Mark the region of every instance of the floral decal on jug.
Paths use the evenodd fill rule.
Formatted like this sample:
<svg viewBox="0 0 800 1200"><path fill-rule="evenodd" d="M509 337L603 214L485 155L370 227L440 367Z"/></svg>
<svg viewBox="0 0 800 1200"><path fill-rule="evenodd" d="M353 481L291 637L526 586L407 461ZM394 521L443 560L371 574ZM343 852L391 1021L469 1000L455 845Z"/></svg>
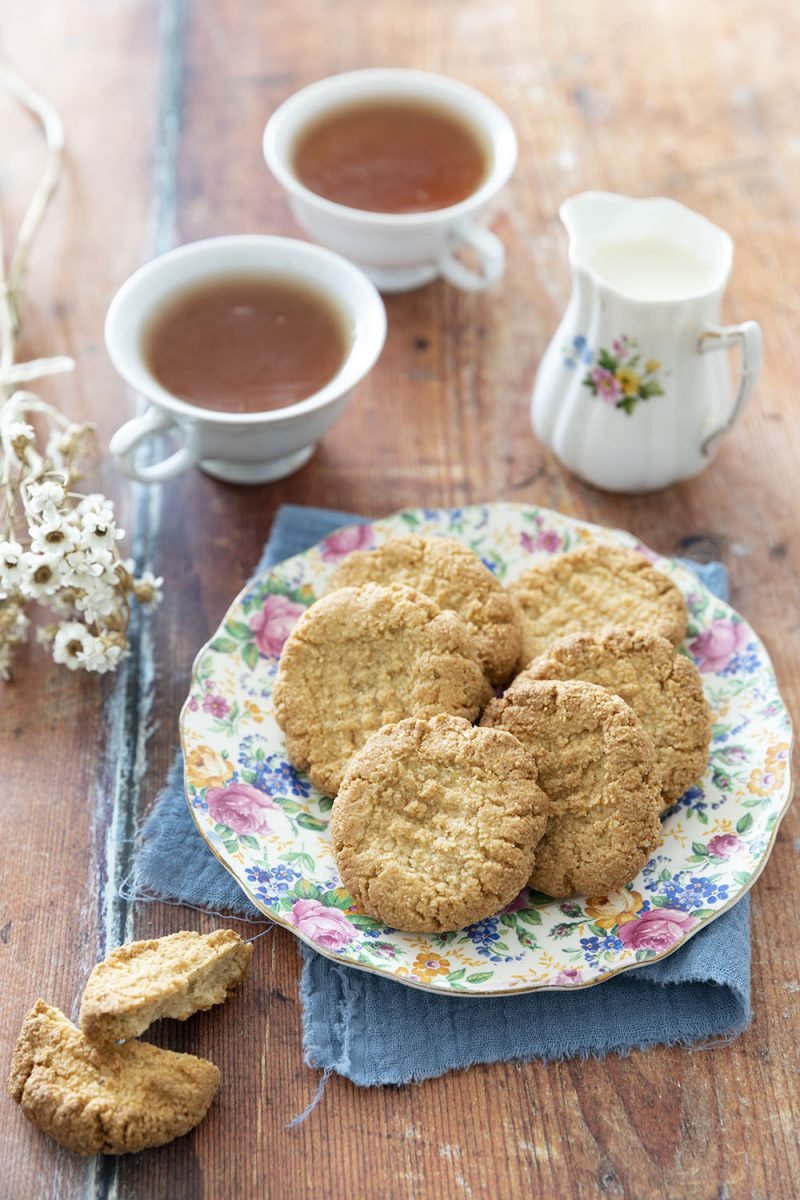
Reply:
<svg viewBox="0 0 800 1200"><path fill-rule="evenodd" d="M582 380L583 385L607 404L622 410L630 416L639 402L665 394L658 376L663 365L656 359L647 359L643 363L637 340L623 335L613 341L610 350L602 347L594 353L584 335L576 335L570 344L563 348L564 364L572 370L580 364L590 368Z"/></svg>

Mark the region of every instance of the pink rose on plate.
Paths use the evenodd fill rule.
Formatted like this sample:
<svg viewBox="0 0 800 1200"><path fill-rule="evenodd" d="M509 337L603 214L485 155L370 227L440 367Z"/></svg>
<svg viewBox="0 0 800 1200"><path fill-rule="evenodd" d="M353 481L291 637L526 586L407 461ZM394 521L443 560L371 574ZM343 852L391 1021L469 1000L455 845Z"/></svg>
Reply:
<svg viewBox="0 0 800 1200"><path fill-rule="evenodd" d="M537 539L537 544L539 548L551 552L555 552L561 548L562 538L560 534L554 530L541 530Z"/></svg>
<svg viewBox="0 0 800 1200"><path fill-rule="evenodd" d="M716 858L725 859L730 858L737 848L739 844L739 837L733 834L722 834L711 838L707 844L708 853Z"/></svg>
<svg viewBox="0 0 800 1200"><path fill-rule="evenodd" d="M269 811L280 811L279 806L266 795L251 785L241 782L236 782L224 787L209 788L206 794L209 813L215 822L227 826L237 834L266 834L270 832Z"/></svg>
<svg viewBox="0 0 800 1200"><path fill-rule="evenodd" d="M561 987L570 986L574 986L582 981L582 974L580 970L573 967L569 967L559 971L554 980L554 984Z"/></svg>
<svg viewBox="0 0 800 1200"><path fill-rule="evenodd" d="M249 625L259 651L266 656L279 658L285 642L294 626L305 611L305 607L279 594L273 594L266 597L261 612L250 616Z"/></svg>
<svg viewBox="0 0 800 1200"><path fill-rule="evenodd" d="M318 945L328 950L340 950L355 938L354 931L341 909L326 906L314 899L303 899L295 902L292 906L290 919L299 929Z"/></svg>
<svg viewBox="0 0 800 1200"><path fill-rule="evenodd" d="M637 950L648 949L660 952L667 950L698 924L697 920L684 912L665 908L656 908L642 913L634 920L621 925L617 935L627 949Z"/></svg>
<svg viewBox="0 0 800 1200"><path fill-rule="evenodd" d="M332 534L321 543L321 557L326 561L337 561L354 551L371 549L373 542L373 534L371 528L367 525L354 525L342 529Z"/></svg>
<svg viewBox="0 0 800 1200"><path fill-rule="evenodd" d="M529 894L527 888L523 888L515 898L504 907L503 912L513 913L530 907Z"/></svg>
<svg viewBox="0 0 800 1200"><path fill-rule="evenodd" d="M538 528L535 538L523 530L520 536L520 543L524 551L531 553L541 549L552 553L561 549L562 539L561 535L554 530L545 530Z"/></svg>
<svg viewBox="0 0 800 1200"><path fill-rule="evenodd" d="M749 639L749 629L743 622L735 622L729 618L723 618L715 621L692 642L689 647L696 660L699 672L712 673L722 671L737 653L746 646Z"/></svg>

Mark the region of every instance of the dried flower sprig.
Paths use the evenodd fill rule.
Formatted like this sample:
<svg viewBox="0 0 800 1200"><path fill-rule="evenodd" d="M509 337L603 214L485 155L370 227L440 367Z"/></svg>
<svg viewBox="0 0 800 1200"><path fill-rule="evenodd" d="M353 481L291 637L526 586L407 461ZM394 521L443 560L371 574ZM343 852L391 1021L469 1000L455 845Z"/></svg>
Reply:
<svg viewBox="0 0 800 1200"><path fill-rule="evenodd" d="M61 355L18 364L15 354L20 321L22 286L32 242L60 179L64 140L62 120L50 104L27 85L5 58L0 58L0 82L40 121L47 142L47 159L42 178L23 218L8 267L0 227L0 677L9 679L14 652L28 639L30 624L26 609L32 601L49 609L56 620L38 631L38 640L50 646L55 663L99 673L114 670L128 651L127 632L132 601L153 605L159 601L162 580L147 572L136 576L133 561L121 559L118 546L125 533L116 526L112 503L100 494L82 495L74 490L80 476L80 464L93 447L93 426L72 422L34 393L18 386L42 377L72 370L73 359Z"/></svg>

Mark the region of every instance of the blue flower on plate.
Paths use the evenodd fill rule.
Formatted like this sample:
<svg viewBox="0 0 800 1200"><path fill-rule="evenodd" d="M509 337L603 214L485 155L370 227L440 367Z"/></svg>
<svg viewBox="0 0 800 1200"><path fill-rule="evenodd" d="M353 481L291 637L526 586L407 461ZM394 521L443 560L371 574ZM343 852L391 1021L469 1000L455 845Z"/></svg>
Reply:
<svg viewBox="0 0 800 1200"><path fill-rule="evenodd" d="M262 884L269 882L270 877L270 873L267 869L258 867L248 867L245 872L246 878L251 882Z"/></svg>
<svg viewBox="0 0 800 1200"><path fill-rule="evenodd" d="M686 882L677 874L673 879L664 883L661 890L668 907L687 912L718 905L727 901L730 887L729 883L719 883L713 878L693 876Z"/></svg>
<svg viewBox="0 0 800 1200"><path fill-rule="evenodd" d="M288 762L275 753L268 753L267 748L269 744L261 734L253 734L242 739L239 747L238 762L253 775L252 784L269 795L285 795L307 799L311 792L311 783Z"/></svg>
<svg viewBox="0 0 800 1200"><path fill-rule="evenodd" d="M737 675L749 675L760 669L761 665L757 654L748 647L745 651L737 654L732 657L723 669L718 672L719 677L725 677Z"/></svg>
<svg viewBox="0 0 800 1200"><path fill-rule="evenodd" d="M272 900L276 900L284 893L301 877L300 873L285 864L279 864L271 868L253 867L248 867L245 872L247 879L260 885L256 892L259 897L266 900L266 895L261 896L269 887Z"/></svg>
<svg viewBox="0 0 800 1200"><path fill-rule="evenodd" d="M491 944L499 940L498 923L497 918L490 918L481 922L466 927L465 932L477 949L491 950Z"/></svg>
<svg viewBox="0 0 800 1200"><path fill-rule="evenodd" d="M594 955L610 950L618 950L623 948L623 943L619 938L611 934L602 937L598 936L585 937L580 939L580 944L584 949L587 954Z"/></svg>

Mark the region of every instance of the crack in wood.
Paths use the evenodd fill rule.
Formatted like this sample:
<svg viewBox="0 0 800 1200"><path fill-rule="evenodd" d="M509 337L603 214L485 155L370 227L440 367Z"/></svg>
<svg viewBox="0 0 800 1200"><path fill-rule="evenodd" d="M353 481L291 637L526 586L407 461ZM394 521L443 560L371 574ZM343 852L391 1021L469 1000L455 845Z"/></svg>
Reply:
<svg viewBox="0 0 800 1200"><path fill-rule="evenodd" d="M147 745L155 671L154 650L149 622L134 611L129 632L130 654L116 680L106 711L106 749L95 816L98 870L99 941L98 954L102 958L133 933L133 902L122 895L120 886L132 870L141 784L147 765ZM160 11L158 42L160 73L157 128L151 177L152 215L149 242L153 256L163 253L174 244L178 198L177 160L182 120L184 68L184 38L187 20L186 0L165 0ZM132 552L139 571L153 566L160 520L160 489L147 484L135 484L134 489ZM115 1200L119 1195L118 1159L99 1155L89 1167L86 1196L92 1200ZM160 451L153 446L153 458Z"/></svg>

